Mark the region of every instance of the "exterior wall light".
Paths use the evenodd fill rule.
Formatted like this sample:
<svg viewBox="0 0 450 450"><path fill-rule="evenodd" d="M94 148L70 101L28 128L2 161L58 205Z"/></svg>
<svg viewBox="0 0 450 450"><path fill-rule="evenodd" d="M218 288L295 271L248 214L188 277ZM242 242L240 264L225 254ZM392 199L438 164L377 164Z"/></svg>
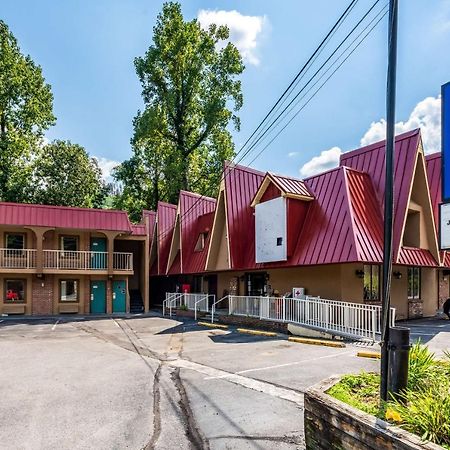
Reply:
<svg viewBox="0 0 450 450"><path fill-rule="evenodd" d="M399 271L395 271L397 272L393 272L393 277L396 279L401 279L402 277L402 273Z"/></svg>
<svg viewBox="0 0 450 450"><path fill-rule="evenodd" d="M356 276L361 279L364 278L364 270L359 270L361 269L357 270L356 269L355 274Z"/></svg>

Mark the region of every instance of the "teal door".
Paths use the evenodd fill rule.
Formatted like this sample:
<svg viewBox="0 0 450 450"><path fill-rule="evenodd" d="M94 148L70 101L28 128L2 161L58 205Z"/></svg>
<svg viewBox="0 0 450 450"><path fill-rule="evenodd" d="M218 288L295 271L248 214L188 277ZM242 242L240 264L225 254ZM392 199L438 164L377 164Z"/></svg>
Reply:
<svg viewBox="0 0 450 450"><path fill-rule="evenodd" d="M119 313L126 312L126 284L125 280L117 280L113 282L113 313Z"/></svg>
<svg viewBox="0 0 450 450"><path fill-rule="evenodd" d="M106 313L106 282L102 280L97 281L91 281L91 285L90 310L91 313Z"/></svg>
<svg viewBox="0 0 450 450"><path fill-rule="evenodd" d="M107 251L106 238L100 238L94 237L96 238L91 238L90 248L92 253L91 256L91 268L94 269L103 269L103 270L107 268Z"/></svg>

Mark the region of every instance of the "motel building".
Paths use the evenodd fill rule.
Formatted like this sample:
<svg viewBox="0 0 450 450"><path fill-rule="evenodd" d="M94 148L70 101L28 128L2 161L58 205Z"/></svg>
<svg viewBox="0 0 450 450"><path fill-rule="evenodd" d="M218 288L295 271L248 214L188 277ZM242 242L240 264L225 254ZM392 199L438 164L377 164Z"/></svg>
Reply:
<svg viewBox="0 0 450 450"><path fill-rule="evenodd" d="M144 211L142 224L132 225L126 212L120 211L9 203L0 203L0 290L2 297L0 312L4 314L48 315L65 313L76 314L91 314L118 313L132 310L140 312L149 308L148 274L149 270L149 230L153 227L154 213Z"/></svg>
<svg viewBox="0 0 450 450"><path fill-rule="evenodd" d="M385 141L342 154L339 167L303 180L258 171L242 166L228 164L216 199L182 191L177 205L159 202L156 212L144 211L141 224L132 225L124 211L100 210L0 203L0 287L3 297L0 307L3 314L90 314L143 311L162 304L167 293L184 292L210 294L209 302L228 296L286 296L299 287L305 294L325 299L372 305L380 305L381 271L383 244L384 154ZM438 244L438 212L441 201L441 153L425 156L419 129L396 136L395 150L394 211L392 303L398 320L434 316L449 295L450 255L440 251Z"/></svg>
<svg viewBox="0 0 450 450"><path fill-rule="evenodd" d="M180 192L178 206L160 202L157 212L150 257L150 281L152 304L162 304L166 292L207 292L219 299L227 295L248 296L283 296L292 293L293 288L303 288L305 294L326 299L374 305L380 305L381 271L383 248L383 208L385 168L384 161L385 141L345 153L341 157L339 167L303 180L262 172L236 165L227 165L217 200L186 192ZM396 320L434 316L446 298L450 296L448 279L450 263L449 255L438 250L438 211L441 200L441 153L425 156L419 129L396 136L394 193L395 203L393 244L394 252L392 290L392 306L396 308Z"/></svg>

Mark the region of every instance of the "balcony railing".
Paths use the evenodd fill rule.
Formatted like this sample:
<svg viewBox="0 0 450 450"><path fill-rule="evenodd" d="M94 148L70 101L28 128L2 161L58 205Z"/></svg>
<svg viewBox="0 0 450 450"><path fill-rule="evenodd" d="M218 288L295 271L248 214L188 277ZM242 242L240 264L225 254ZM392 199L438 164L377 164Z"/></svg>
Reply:
<svg viewBox="0 0 450 450"><path fill-rule="evenodd" d="M108 252L80 251L43 250L43 268L53 270L84 270L95 271L93 270L106 271L108 268ZM0 269L37 269L37 249L0 249ZM133 271L133 253L113 252L113 270L130 272Z"/></svg>
<svg viewBox="0 0 450 450"><path fill-rule="evenodd" d="M44 269L65 270L107 270L108 266L108 252L82 251L47 250L44 250ZM123 253L113 252L113 269L120 271L132 271L133 269L132 253Z"/></svg>
<svg viewBox="0 0 450 450"><path fill-rule="evenodd" d="M0 267L4 269L31 269L36 268L36 249L6 249L2 248L4 249L0 249Z"/></svg>

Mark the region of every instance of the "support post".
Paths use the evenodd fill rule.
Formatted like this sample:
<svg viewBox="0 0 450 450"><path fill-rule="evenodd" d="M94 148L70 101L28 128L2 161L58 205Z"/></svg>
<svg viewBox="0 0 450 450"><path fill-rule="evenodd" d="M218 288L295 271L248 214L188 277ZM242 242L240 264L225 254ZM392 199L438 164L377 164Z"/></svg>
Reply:
<svg viewBox="0 0 450 450"><path fill-rule="evenodd" d="M387 111L386 120L385 186L384 211L384 242L383 265L383 286L382 309L381 366L380 397L382 401L388 400L388 377L389 365L388 346L390 326L389 325L389 317L393 252L392 245L394 201L393 197L394 175L395 122L396 78L397 52L398 0L390 0L389 5L388 44L388 62L387 85L386 107Z"/></svg>

